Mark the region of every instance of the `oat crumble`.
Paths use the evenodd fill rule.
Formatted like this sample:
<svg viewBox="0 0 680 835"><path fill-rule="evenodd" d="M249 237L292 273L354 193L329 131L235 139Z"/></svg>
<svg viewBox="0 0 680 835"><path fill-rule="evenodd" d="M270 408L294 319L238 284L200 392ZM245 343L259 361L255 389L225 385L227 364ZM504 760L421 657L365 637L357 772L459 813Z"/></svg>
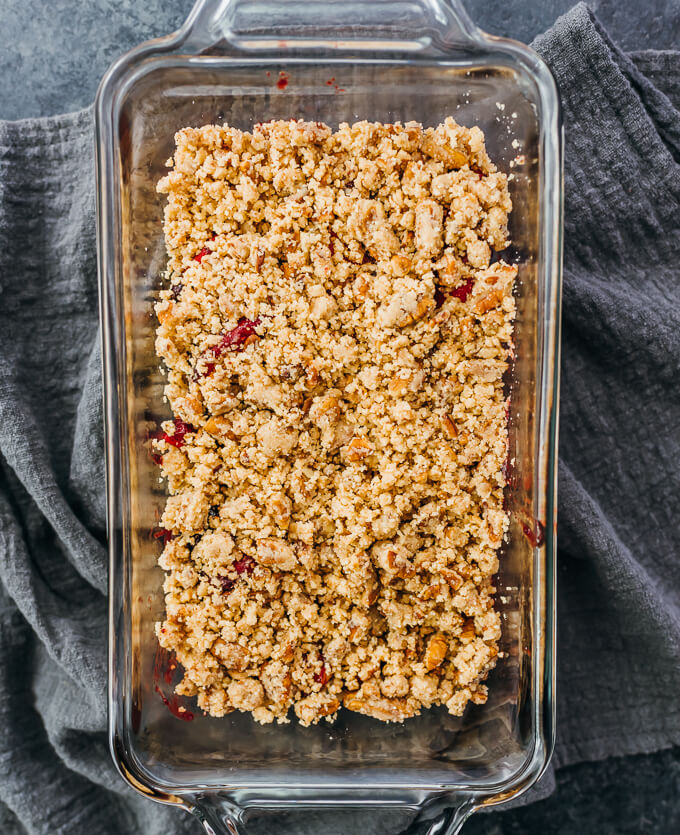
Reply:
<svg viewBox="0 0 680 835"><path fill-rule="evenodd" d="M166 395L175 417L152 444L170 492L161 524L170 532L159 562L165 572L166 615L156 629L161 646L174 650L186 673L176 692L193 697L211 716L249 710L258 722L285 721L291 707L303 725L334 717L341 706L386 721L401 721L437 704L460 716L468 702L486 701L485 677L496 662L501 623L492 598L497 555L508 521L502 505L507 438L503 375L508 363L515 309L512 291L517 268L490 257L507 246L507 215L511 208L506 176L489 160L480 128L464 128L450 118L434 129L417 124L344 123L335 131L321 123L275 121L255 125L251 132L213 125L179 131L170 170L157 187L168 198L164 222L170 286L160 293L156 347L167 368Z"/></svg>

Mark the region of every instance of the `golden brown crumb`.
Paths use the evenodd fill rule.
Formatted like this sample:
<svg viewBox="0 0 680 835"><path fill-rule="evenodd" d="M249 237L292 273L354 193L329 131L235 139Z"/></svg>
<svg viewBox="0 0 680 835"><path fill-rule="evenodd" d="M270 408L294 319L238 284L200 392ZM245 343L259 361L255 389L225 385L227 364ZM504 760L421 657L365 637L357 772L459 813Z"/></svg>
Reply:
<svg viewBox="0 0 680 835"><path fill-rule="evenodd" d="M157 304L157 352L168 368L166 395L174 415L155 444L170 491L162 523L172 534L159 561L166 573L166 616L156 627L160 644L175 652L186 673L176 692L197 697L199 706L215 716L242 709L261 722L284 721L292 706L302 725L333 717L341 706L386 721L400 721L441 703L454 715L487 697L483 681L496 661L500 622L492 597L498 550L508 523L502 506L507 438L503 382L512 336L516 268L489 258L507 245L507 215L511 207L506 178L489 160L480 128L464 128L449 118L435 129L416 124L343 123L335 133L325 124L290 121L256 124L251 133L214 125L179 131L170 173L157 186L168 197L164 226L171 284Z"/></svg>

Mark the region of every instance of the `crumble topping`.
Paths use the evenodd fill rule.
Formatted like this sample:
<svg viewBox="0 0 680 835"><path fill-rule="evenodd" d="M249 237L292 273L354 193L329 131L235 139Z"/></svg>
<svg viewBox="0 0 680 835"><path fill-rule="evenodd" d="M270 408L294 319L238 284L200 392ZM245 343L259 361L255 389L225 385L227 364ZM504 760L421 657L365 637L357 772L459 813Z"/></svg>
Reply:
<svg viewBox="0 0 680 835"><path fill-rule="evenodd" d="M401 721L437 704L460 716L468 702L485 702L484 682L497 657L500 620L493 603L497 553L509 521L502 507L507 437L503 379L511 349L516 267L490 257L507 246L508 178L488 158L481 129L461 127L451 117L434 129L417 124L343 123L336 132L322 123L276 121L254 125L252 132L211 125L178 131L171 169L157 187L168 198L164 222L170 285L160 292L156 348L168 371L165 393L175 416L152 443L170 492L163 518L166 615L156 629L160 645L175 652L186 673L176 692L197 697L198 705L213 716L249 710L258 722L285 721L291 707L303 725L334 717L341 706L385 721Z"/></svg>

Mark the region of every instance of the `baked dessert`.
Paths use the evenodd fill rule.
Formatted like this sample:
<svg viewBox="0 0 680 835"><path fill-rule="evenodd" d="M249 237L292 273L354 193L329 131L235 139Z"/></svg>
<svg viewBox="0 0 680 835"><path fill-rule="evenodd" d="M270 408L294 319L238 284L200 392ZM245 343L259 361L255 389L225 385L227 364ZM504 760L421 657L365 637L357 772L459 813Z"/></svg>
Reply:
<svg viewBox="0 0 680 835"><path fill-rule="evenodd" d="M165 571L166 614L156 629L161 646L174 651L185 672L176 692L197 697L198 705L213 716L249 710L258 722L288 721L291 706L302 725L334 717L341 706L386 721L401 721L437 704L459 716L469 702L486 701L485 679L498 654L500 623L493 599L498 553L508 522L503 506L507 408L503 378L511 353L516 267L491 257L507 246L508 178L488 158L481 129L463 127L450 118L437 127L362 122L333 129L321 123L272 121L243 132L227 125L183 129L176 136L176 150L158 190L167 196L164 225L169 281L157 304L157 353L167 368L166 396L174 417L152 443L170 492L162 521L167 537L159 563Z"/></svg>

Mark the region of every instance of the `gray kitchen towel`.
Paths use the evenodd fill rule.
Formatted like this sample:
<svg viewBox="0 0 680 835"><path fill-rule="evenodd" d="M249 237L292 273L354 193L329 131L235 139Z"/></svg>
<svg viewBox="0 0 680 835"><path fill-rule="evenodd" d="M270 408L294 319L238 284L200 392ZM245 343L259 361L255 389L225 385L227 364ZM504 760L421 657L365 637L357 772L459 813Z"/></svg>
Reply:
<svg viewBox="0 0 680 835"><path fill-rule="evenodd" d="M579 5L534 44L551 66L561 89L566 130L566 232L559 507L558 730L556 754L548 775L526 800L551 790L555 768L582 760L650 751L680 743L680 567L677 540L680 517L680 54L672 53L621 54L583 4ZM93 114L88 110L69 116L0 124L0 832L54 835L173 835L198 831L198 824L182 812L152 804L126 788L112 766L106 743L106 573L103 445L94 230ZM323 829L330 835L395 833L395 822L348 813ZM319 835L314 818L301 825L284 815L261 832Z"/></svg>

